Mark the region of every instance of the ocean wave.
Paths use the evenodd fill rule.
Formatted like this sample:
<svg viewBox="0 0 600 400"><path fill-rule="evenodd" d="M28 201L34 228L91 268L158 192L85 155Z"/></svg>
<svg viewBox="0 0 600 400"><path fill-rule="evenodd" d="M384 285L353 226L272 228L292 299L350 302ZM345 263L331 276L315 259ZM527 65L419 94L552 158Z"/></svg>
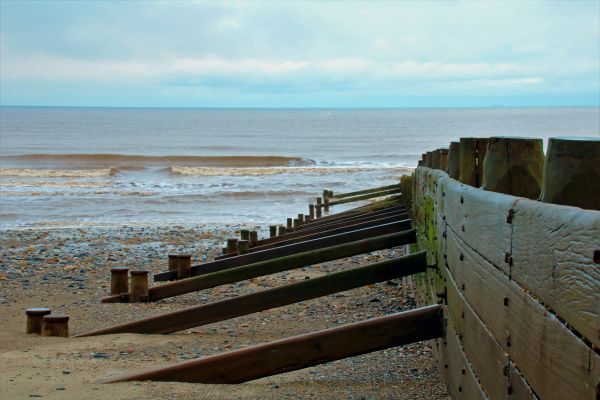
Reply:
<svg viewBox="0 0 600 400"><path fill-rule="evenodd" d="M26 166L43 165L61 166L114 167L121 169L140 167L168 167L174 165L178 165L190 167L258 167L297 166L314 165L315 161L298 157L276 156L196 156L178 155L156 156L113 154L25 154L21 155L3 156L0 159Z"/></svg>
<svg viewBox="0 0 600 400"><path fill-rule="evenodd" d="M43 180L41 181L0 181L0 187L41 187L64 188L88 188L107 187L113 185L113 182L103 181L99 182L91 181L51 181Z"/></svg>
<svg viewBox="0 0 600 400"><path fill-rule="evenodd" d="M310 167L280 167L258 168L229 168L197 167L173 166L170 169L172 173L182 175L205 176L255 176L266 175L289 174L326 174L349 173L363 172L370 171L391 170L399 172L407 172L413 170L405 167Z"/></svg>
<svg viewBox="0 0 600 400"><path fill-rule="evenodd" d="M45 191L37 190L15 191L9 191L0 189L0 196L9 197L61 197L77 197L110 196L124 196L147 197L156 196L157 192L147 191L134 191L112 190L77 191Z"/></svg>
<svg viewBox="0 0 600 400"><path fill-rule="evenodd" d="M19 168L0 168L0 177L10 176L17 177L27 177L50 178L61 178L84 177L93 177L112 176L117 173L117 169L110 167L111 168L91 169L78 170L76 169L41 169Z"/></svg>

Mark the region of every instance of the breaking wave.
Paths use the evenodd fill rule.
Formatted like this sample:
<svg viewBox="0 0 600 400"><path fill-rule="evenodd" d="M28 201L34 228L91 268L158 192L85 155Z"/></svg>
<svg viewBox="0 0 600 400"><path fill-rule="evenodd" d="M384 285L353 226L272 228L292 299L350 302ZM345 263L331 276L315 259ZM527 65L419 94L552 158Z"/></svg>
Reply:
<svg viewBox="0 0 600 400"><path fill-rule="evenodd" d="M304 174L308 173L319 174L351 173L378 170L408 171L408 168L400 167L388 167L384 168L378 167L280 167L258 168L227 168L197 167L174 166L170 168L172 173L182 175L205 176L254 176L267 175L290 174Z"/></svg>
<svg viewBox="0 0 600 400"><path fill-rule="evenodd" d="M29 166L43 165L48 166L75 167L79 166L94 167L113 167L119 169L151 167L166 167L177 165L192 167L281 167L315 165L315 161L304 159L300 157L272 156L197 156L177 155L155 156L113 154L26 154L22 155L2 156L2 160Z"/></svg>
<svg viewBox="0 0 600 400"><path fill-rule="evenodd" d="M117 168L86 169L82 170L72 169L74 170L66 169L41 169L19 168L0 168L0 177L10 176L17 177L57 178L71 178L75 177L80 178L84 177L88 178L110 176L117 174Z"/></svg>

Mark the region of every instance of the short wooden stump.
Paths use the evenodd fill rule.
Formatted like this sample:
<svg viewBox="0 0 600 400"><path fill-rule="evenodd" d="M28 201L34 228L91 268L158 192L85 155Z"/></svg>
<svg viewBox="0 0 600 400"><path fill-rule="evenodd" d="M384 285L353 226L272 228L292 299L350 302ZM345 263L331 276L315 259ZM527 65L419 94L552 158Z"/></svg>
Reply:
<svg viewBox="0 0 600 400"><path fill-rule="evenodd" d="M251 231L250 232L250 239L249 241L250 247L256 247L258 244L258 235L257 231L253 230Z"/></svg>
<svg viewBox="0 0 600 400"><path fill-rule="evenodd" d="M134 303L137 302L144 302L148 300L149 293L148 288L148 271L142 270L130 271L131 277L131 281L130 302Z"/></svg>
<svg viewBox="0 0 600 400"><path fill-rule="evenodd" d="M41 336L49 336L68 337L69 333L68 326L69 316L60 314L54 315L45 315L43 319L41 331Z"/></svg>
<svg viewBox="0 0 600 400"><path fill-rule="evenodd" d="M37 307L31 308L26 309L27 320L26 331L27 334L35 333L40 334L41 332L43 317L51 313L51 310L48 308L42 308Z"/></svg>
<svg viewBox="0 0 600 400"><path fill-rule="evenodd" d="M128 293L129 289L128 275L128 271L129 271L127 267L112 267L111 270L111 295L115 295L123 293Z"/></svg>
<svg viewBox="0 0 600 400"><path fill-rule="evenodd" d="M182 254L177 257L178 261L178 269L177 267L178 275L178 279L183 279L187 278L191 276L191 257L193 257L189 254Z"/></svg>

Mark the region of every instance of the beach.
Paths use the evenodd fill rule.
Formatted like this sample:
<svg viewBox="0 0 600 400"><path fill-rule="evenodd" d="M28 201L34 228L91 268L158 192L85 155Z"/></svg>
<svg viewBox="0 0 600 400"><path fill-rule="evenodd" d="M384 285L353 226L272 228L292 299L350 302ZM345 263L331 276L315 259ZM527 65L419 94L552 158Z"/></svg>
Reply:
<svg viewBox="0 0 600 400"><path fill-rule="evenodd" d="M139 224L67 228L3 229L0 241L1 254L0 285L1 323L0 342L0 381L4 398L97 399L109 398L120 399L206 398L233 399L326 398L339 399L383 398L388 399L446 399L446 388L438 373L435 359L427 342L403 346L237 385L214 385L158 382L140 382L101 384L101 380L123 373L170 364L414 308L415 304L410 290L395 280L166 335L119 334L84 338L59 338L25 334L25 309L31 307L49 307L55 312L70 315L69 328L72 335L122 322L266 289L402 255L400 248L375 252L210 289L153 303L125 304L101 304L100 299L110 291L110 267L117 266L148 269L153 273L167 270L167 255L173 252L191 253L194 264L213 259L219 252L226 238L236 236L241 225L143 225ZM259 229L261 237L268 236L266 226L242 226Z"/></svg>

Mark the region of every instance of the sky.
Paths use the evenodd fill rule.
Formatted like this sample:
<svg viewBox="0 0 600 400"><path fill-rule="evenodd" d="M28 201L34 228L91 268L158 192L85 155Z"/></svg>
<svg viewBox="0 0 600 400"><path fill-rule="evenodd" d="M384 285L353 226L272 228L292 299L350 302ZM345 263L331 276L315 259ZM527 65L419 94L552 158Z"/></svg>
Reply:
<svg viewBox="0 0 600 400"><path fill-rule="evenodd" d="M22 1L0 0L0 105L168 107L452 107L600 105L600 1L387 1L383 2L199 1Z"/></svg>

